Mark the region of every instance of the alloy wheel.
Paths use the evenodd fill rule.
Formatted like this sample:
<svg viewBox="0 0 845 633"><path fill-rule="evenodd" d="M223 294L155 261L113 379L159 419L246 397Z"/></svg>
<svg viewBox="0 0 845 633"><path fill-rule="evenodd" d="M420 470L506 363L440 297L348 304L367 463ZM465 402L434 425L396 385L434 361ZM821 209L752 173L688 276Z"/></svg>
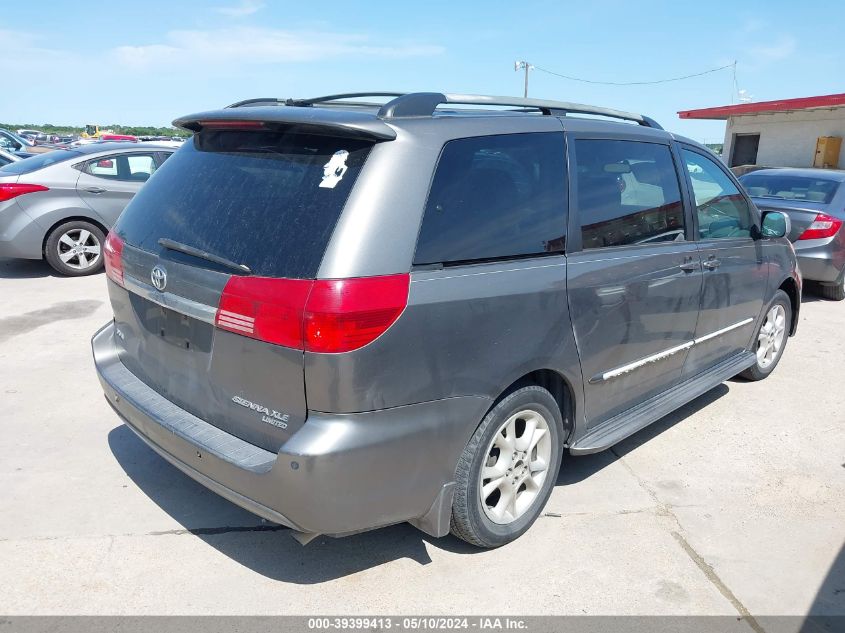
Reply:
<svg viewBox="0 0 845 633"><path fill-rule="evenodd" d="M776 303L768 312L758 334L757 361L760 368L765 369L772 365L778 358L782 349L786 334L786 313L784 307Z"/></svg>
<svg viewBox="0 0 845 633"><path fill-rule="evenodd" d="M86 270L99 263L101 255L101 244L97 237L88 230L76 228L65 232L59 239L56 246L59 258L67 266L76 270Z"/></svg>
<svg viewBox="0 0 845 633"><path fill-rule="evenodd" d="M548 421L537 411L526 409L511 416L500 426L488 447L479 477L479 494L482 507L487 518L498 524L509 524L524 515L536 501L549 471L552 452L551 436Z"/></svg>

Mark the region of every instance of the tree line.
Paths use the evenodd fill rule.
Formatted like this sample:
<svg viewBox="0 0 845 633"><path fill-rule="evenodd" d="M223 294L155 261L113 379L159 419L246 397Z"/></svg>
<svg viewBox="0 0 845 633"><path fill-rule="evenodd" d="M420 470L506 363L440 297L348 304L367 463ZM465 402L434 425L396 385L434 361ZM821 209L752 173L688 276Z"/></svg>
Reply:
<svg viewBox="0 0 845 633"><path fill-rule="evenodd" d="M134 126L127 126L116 124L100 125L100 130L112 130L116 134L124 134L136 136L187 136L189 132L172 127ZM57 125L48 123L42 124L12 124L0 123L0 127L12 130L23 129L39 130L47 134L68 135L79 135L85 130L84 126L77 126Z"/></svg>

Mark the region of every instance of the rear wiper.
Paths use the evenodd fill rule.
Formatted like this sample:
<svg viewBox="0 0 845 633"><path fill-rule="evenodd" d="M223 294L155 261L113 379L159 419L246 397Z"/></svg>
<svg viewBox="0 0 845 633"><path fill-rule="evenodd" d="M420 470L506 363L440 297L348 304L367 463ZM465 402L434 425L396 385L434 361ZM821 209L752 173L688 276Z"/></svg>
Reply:
<svg viewBox="0 0 845 633"><path fill-rule="evenodd" d="M157 243L168 250L180 252L218 264L237 271L243 274L252 274L251 269L246 265L237 263L221 256L215 255L194 247L177 242L168 238L160 238Z"/></svg>

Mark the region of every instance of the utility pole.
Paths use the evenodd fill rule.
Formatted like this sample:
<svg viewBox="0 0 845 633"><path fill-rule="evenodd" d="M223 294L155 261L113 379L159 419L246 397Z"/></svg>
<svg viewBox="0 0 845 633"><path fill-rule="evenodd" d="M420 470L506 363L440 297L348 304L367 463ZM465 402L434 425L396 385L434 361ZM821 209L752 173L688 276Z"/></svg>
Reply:
<svg viewBox="0 0 845 633"><path fill-rule="evenodd" d="M524 97L527 98L528 97L528 93L529 71L534 69L533 65L526 61L519 60L514 63L514 69L516 73L520 70L524 70Z"/></svg>

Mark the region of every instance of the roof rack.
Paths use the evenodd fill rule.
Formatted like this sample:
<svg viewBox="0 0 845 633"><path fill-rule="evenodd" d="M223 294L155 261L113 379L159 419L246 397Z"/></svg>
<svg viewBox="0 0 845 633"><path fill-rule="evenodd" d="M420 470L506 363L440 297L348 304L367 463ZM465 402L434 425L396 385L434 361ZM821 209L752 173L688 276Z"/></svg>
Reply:
<svg viewBox="0 0 845 633"><path fill-rule="evenodd" d="M380 118L395 118L425 116L431 116L437 107L444 104L512 107L532 111L538 111L544 115L563 116L570 114L586 114L626 120L657 129L663 129L656 121L644 115L606 108L574 103L515 97L457 94L425 93L410 93L398 97L381 107L378 114Z"/></svg>
<svg viewBox="0 0 845 633"><path fill-rule="evenodd" d="M655 120L640 114L575 103L526 98L482 95L448 94L429 92L406 93L388 92L364 92L338 94L306 99L257 98L238 102L228 108L269 105L279 105L301 107L309 107L315 105L330 105L378 108L377 117L385 119L432 116L438 107L443 104L512 107L518 111L539 112L543 115L554 116L565 116L569 114L586 114L631 121L643 126L659 129L663 129ZM359 99L365 97L393 97L390 101L384 104L365 101L349 101L349 99Z"/></svg>
<svg viewBox="0 0 845 633"><path fill-rule="evenodd" d="M335 104L341 106L354 106L379 108L384 104L375 102L349 101L347 100L365 97L386 97L397 98L405 95L407 93L393 92L360 92L356 93L344 93L304 99L256 98L240 101L230 105L226 108L251 107L272 105L277 106L282 105L304 107L322 104L330 105L334 102L340 102Z"/></svg>

